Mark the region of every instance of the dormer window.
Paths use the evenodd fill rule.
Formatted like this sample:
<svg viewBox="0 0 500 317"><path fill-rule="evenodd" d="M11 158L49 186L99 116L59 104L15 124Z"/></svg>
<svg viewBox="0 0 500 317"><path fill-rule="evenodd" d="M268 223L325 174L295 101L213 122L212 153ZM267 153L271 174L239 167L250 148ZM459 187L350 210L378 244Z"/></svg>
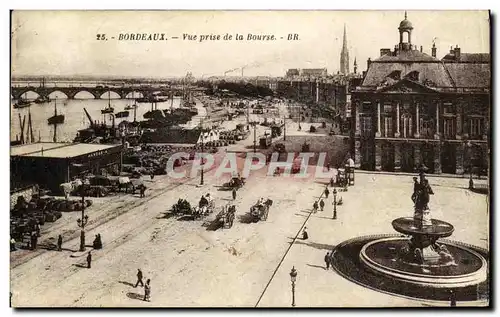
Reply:
<svg viewBox="0 0 500 317"><path fill-rule="evenodd" d="M399 70L396 70L392 72L386 77L396 80L400 80L401 78L401 71Z"/></svg>
<svg viewBox="0 0 500 317"><path fill-rule="evenodd" d="M404 77L412 81L419 81L419 72L415 71L413 71L409 73Z"/></svg>

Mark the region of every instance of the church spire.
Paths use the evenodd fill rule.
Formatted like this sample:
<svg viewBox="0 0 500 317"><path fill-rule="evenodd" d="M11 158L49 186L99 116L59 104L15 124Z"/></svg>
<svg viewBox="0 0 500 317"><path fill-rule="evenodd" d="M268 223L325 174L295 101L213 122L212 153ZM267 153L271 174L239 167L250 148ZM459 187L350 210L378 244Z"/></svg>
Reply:
<svg viewBox="0 0 500 317"><path fill-rule="evenodd" d="M340 72L345 75L349 74L349 53L347 45L346 25L344 23L343 43L340 60Z"/></svg>

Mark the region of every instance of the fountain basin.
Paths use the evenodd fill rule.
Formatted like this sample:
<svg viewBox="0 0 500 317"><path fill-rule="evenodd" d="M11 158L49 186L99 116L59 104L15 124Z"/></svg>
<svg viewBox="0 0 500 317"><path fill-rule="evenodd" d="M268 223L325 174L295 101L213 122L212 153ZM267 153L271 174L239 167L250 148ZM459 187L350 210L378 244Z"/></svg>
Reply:
<svg viewBox="0 0 500 317"><path fill-rule="evenodd" d="M453 259L447 262L438 262L416 263L406 258L403 250L410 244L410 239L402 237L394 237L375 240L365 244L362 248L359 255L361 263L374 272L380 274L408 283L433 288L451 288L464 287L478 284L486 280L487 276L487 263L483 256L473 250L459 245L452 242L440 242L441 245L445 245L449 253L453 255Z"/></svg>

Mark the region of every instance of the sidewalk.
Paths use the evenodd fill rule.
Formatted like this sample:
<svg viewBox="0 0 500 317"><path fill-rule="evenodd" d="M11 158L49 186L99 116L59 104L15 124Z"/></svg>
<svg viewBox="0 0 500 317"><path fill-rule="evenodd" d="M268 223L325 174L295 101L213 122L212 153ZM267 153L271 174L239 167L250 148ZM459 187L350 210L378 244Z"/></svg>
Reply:
<svg viewBox="0 0 500 317"><path fill-rule="evenodd" d="M258 307L291 307L291 292L290 271L294 266L298 273L295 292L296 307L403 307L448 306L446 302L431 301L414 299L380 292L352 282L342 277L334 271L325 269L324 256L341 242L359 236L396 233L390 224L394 218L412 215L412 204L410 198L412 188L411 179L406 183L395 182L392 176L373 176L363 173L358 179L358 185L348 187L348 192L337 193L337 198L342 197L344 204L337 207L337 220L332 219L333 205L331 195L326 201L326 210L312 215L305 225L309 228L309 240L296 240L287 256L277 271ZM435 193L430 202L433 217L451 222L455 227L455 232L449 239L472 244L484 248L488 246L488 216L486 210L487 203L483 195L473 193L456 185L457 179L443 179L440 186L434 186ZM458 307L472 304L459 302ZM319 185L317 191L318 197L321 190ZM475 220L472 224L469 219Z"/></svg>

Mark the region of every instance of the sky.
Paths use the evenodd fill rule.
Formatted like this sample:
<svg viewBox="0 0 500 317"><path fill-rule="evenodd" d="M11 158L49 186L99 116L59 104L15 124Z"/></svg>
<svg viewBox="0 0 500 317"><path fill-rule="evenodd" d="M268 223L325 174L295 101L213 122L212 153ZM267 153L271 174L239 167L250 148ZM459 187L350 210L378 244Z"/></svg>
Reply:
<svg viewBox="0 0 500 317"><path fill-rule="evenodd" d="M404 18L404 11L63 11L14 11L12 15L12 58L11 66L12 76L30 75L91 76L117 76L160 77L183 76L190 70L195 77L223 76L225 71L246 66L244 76L283 76L288 68L327 68L329 73L336 73L339 69L344 24L346 25L351 71L355 57L358 63L358 73L366 69L367 59L379 57L380 48L393 48L399 41L398 25ZM464 53L490 53L489 15L487 11L408 11L408 19L413 23L412 44L423 46L423 51L429 54L434 40L438 49L437 57L442 58L452 46L459 45ZM168 41L118 41L119 35L128 33L165 33ZM197 35L221 35L221 40L215 41L183 40L184 34ZM248 33L274 35L277 39L273 41L247 41ZM287 40L287 35L297 33L300 40ZM97 40L96 34L106 34L107 41ZM225 33L232 35L233 40L222 40ZM245 40L235 40L235 34L242 34ZM241 75L241 69L226 75Z"/></svg>

